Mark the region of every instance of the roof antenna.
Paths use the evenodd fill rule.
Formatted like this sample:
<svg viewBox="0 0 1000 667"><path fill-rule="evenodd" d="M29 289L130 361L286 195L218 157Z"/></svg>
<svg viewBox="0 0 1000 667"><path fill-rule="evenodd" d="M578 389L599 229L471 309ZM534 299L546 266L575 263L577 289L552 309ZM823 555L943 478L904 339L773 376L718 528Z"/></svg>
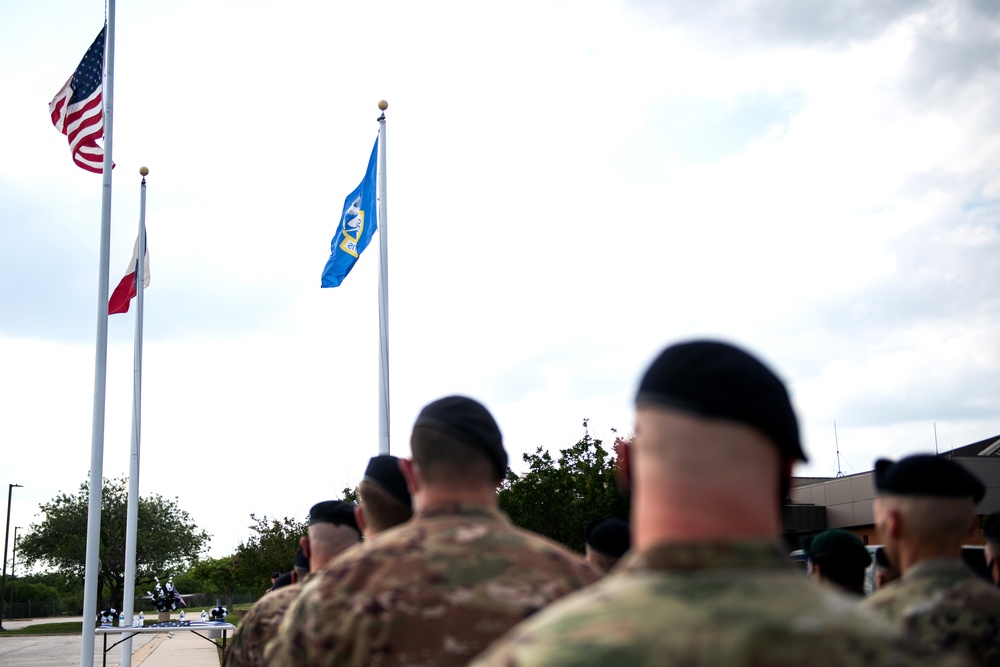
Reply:
<svg viewBox="0 0 1000 667"><path fill-rule="evenodd" d="M837 435L836 421L834 421L835 438L836 450L837 466L837 470L836 477L839 478L845 476L841 469L840 462L841 457L839 450L839 441Z"/></svg>

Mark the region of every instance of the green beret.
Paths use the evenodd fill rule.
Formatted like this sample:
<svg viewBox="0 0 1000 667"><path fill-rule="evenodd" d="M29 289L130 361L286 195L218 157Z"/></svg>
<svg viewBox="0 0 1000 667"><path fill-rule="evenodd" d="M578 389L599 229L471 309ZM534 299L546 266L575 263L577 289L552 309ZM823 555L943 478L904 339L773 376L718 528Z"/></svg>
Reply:
<svg viewBox="0 0 1000 667"><path fill-rule="evenodd" d="M985 495L985 488L981 482L961 465L945 458L927 454L907 457L895 463L885 459L876 460L874 475L875 486L878 491L891 495L951 497L957 498L970 497L977 505Z"/></svg>
<svg viewBox="0 0 1000 667"><path fill-rule="evenodd" d="M840 562L847 566L865 569L871 564L871 558L861 539L847 531L839 529L832 529L802 540L801 544L803 549L810 560L819 561L829 560Z"/></svg>

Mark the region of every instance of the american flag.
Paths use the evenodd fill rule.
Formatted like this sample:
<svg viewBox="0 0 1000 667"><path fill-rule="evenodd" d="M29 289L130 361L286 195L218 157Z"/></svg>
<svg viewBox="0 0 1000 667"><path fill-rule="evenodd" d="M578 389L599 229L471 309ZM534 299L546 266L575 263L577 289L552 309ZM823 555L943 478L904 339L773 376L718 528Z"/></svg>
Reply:
<svg viewBox="0 0 1000 667"><path fill-rule="evenodd" d="M97 173L103 173L104 149L95 142L103 136L103 108L102 97L106 25L95 40L70 78L49 104L52 122L56 129L67 136L74 162L83 169Z"/></svg>

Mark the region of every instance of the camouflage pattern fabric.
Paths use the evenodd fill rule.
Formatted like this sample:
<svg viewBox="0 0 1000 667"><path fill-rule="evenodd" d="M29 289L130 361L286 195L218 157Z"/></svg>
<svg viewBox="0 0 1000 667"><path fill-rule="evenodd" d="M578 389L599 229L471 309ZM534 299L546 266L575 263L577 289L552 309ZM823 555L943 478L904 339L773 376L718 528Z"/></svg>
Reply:
<svg viewBox="0 0 1000 667"><path fill-rule="evenodd" d="M287 610L301 591L303 583L296 583L271 591L257 602L240 621L232 641L227 648L223 661L223 667L255 667L263 664L264 650L265 646L274 636Z"/></svg>
<svg viewBox="0 0 1000 667"><path fill-rule="evenodd" d="M907 571L903 577L882 589L861 603L865 607L883 615L914 639L944 649L962 649L982 660L985 664L1000 665L1000 590L979 578L959 559L936 559L923 561Z"/></svg>
<svg viewBox="0 0 1000 667"><path fill-rule="evenodd" d="M627 555L607 578L592 587L559 601L509 633L471 664L480 666L547 665L602 665L712 667L826 667L936 665L967 665L960 656L945 657L905 646L900 635L885 621L857 609L855 600L837 591L812 583L791 565L775 542L743 542L710 544L662 544L638 554Z"/></svg>
<svg viewBox="0 0 1000 667"><path fill-rule="evenodd" d="M391 665L463 665L518 622L558 598L597 580L598 575L580 556L541 536L515 528L499 511L482 506L450 504L418 512L412 520L342 554L314 575L286 616L276 637L266 649L268 666Z"/></svg>

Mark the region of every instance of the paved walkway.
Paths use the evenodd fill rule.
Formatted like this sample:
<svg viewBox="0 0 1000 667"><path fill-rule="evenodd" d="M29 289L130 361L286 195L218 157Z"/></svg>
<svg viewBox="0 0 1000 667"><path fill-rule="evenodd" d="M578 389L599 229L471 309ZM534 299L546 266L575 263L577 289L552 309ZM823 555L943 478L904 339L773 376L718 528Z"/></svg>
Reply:
<svg viewBox="0 0 1000 667"><path fill-rule="evenodd" d="M136 635L132 641L132 667L219 667L220 662L215 644L191 631L179 630L174 632ZM5 636L0 632L0 664L4 667L79 667L81 639L79 635L63 635ZM32 620L3 621L4 628L15 630L29 625L65 621L82 621L80 617L71 618L61 617ZM120 667L121 657L121 647L117 646L109 650L107 657L107 667ZM98 635L95 639L95 666L100 667L102 663L103 637ZM117 636L109 635L109 644L118 640ZM231 641L232 630L227 634Z"/></svg>

